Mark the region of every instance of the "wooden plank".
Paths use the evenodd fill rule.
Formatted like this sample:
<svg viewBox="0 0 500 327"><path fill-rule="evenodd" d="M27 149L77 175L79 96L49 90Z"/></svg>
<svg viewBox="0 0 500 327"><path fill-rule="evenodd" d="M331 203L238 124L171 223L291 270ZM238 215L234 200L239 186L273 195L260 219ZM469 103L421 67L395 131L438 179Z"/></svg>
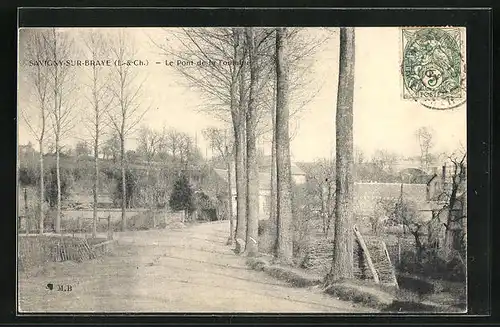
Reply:
<svg viewBox="0 0 500 327"><path fill-rule="evenodd" d="M377 271L376 270L371 259L371 257L369 251L363 238L356 225L354 225L353 228L356 237L364 253L364 255L367 261L367 263L371 271L373 276L374 282L378 284L380 282Z"/></svg>
<svg viewBox="0 0 500 327"><path fill-rule="evenodd" d="M390 256L387 249L385 242L381 240L381 244L389 265L391 268L392 273L394 278L393 277L393 282L396 288L400 288L399 287L394 269L391 261Z"/></svg>
<svg viewBox="0 0 500 327"><path fill-rule="evenodd" d="M89 246L87 242L84 242L84 245L87 250L89 254L90 259L94 259L95 257L95 256L92 250Z"/></svg>

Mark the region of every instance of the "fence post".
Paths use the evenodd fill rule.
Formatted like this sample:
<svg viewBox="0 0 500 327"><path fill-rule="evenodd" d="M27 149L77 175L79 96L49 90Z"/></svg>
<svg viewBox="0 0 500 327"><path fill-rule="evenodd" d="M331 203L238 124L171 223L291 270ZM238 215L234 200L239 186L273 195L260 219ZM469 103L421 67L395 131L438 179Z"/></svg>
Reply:
<svg viewBox="0 0 500 327"><path fill-rule="evenodd" d="M111 228L111 218L109 213L107 218L108 228L108 233L107 238L108 240L112 240L113 238L113 232Z"/></svg>
<svg viewBox="0 0 500 327"><path fill-rule="evenodd" d="M27 192L27 188L24 188L24 216L25 230L26 234L29 234L30 229L28 215L28 201ZM21 221L20 224L21 226Z"/></svg>
<svg viewBox="0 0 500 327"><path fill-rule="evenodd" d="M80 215L77 219L77 231L80 233L82 229L82 225L81 227L82 223L81 221L82 217Z"/></svg>
<svg viewBox="0 0 500 327"><path fill-rule="evenodd" d="M400 237L398 236L397 240L398 240L397 244L398 248L398 264L402 263L401 262L401 248Z"/></svg>

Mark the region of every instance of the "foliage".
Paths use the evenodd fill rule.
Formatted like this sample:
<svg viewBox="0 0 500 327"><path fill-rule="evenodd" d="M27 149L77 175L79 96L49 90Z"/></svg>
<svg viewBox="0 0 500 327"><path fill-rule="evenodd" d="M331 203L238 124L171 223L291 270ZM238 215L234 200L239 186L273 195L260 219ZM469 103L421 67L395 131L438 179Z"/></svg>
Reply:
<svg viewBox="0 0 500 327"><path fill-rule="evenodd" d="M176 182L174 184L174 188L169 200L169 205L172 210L179 211L185 211L189 213L193 212L195 210L194 197L193 191L190 185L188 179L185 175L180 175Z"/></svg>
<svg viewBox="0 0 500 327"><path fill-rule="evenodd" d="M133 150L130 150L125 153L126 157L129 162L135 162L139 160L140 156L137 152Z"/></svg>
<svg viewBox="0 0 500 327"><path fill-rule="evenodd" d="M451 281L465 281L466 267L457 256L448 262L434 251L425 250L420 257L413 251L406 251L402 253L400 262L398 263L397 268L400 273L408 273L408 274L424 276L435 279L441 279Z"/></svg>
<svg viewBox="0 0 500 327"><path fill-rule="evenodd" d="M214 205L208 195L201 191L199 191L194 193L194 197L193 197L196 210L197 209L201 209L199 210L206 209L213 209Z"/></svg>
<svg viewBox="0 0 500 327"><path fill-rule="evenodd" d="M126 193L126 207L132 207L138 194L138 188L137 184L138 178L137 172L133 170L127 169L125 173ZM122 198L122 191L121 182L122 184L121 174L119 173L115 173L116 187L113 193L113 202L117 205L121 204Z"/></svg>
<svg viewBox="0 0 500 327"><path fill-rule="evenodd" d="M102 152L104 160L105 159L110 159L114 162L119 158L120 150L120 141L119 136L115 133L114 132L109 139L107 139L102 147Z"/></svg>
<svg viewBox="0 0 500 327"><path fill-rule="evenodd" d="M38 170L32 167L28 166L23 166L25 167L20 167L18 176L19 182L22 187L33 186L39 185L38 184L40 176Z"/></svg>
<svg viewBox="0 0 500 327"><path fill-rule="evenodd" d="M51 208L55 207L57 203L57 180L56 167L51 167L50 171L46 172L45 181L45 190L44 194L45 198ZM61 193L61 200L64 200L68 198L70 194L71 187L73 183L73 179L71 170L63 168L60 169Z"/></svg>

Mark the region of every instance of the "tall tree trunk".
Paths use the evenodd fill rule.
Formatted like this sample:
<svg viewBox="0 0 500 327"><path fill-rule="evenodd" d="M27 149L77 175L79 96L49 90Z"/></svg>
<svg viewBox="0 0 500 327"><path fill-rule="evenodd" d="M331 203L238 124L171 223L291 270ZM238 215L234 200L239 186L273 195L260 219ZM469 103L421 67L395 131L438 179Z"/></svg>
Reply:
<svg viewBox="0 0 500 327"><path fill-rule="evenodd" d="M453 239L454 233L453 231L455 227L456 223L454 221L455 218L453 214L456 203L456 197L458 186L453 183L451 192L450 197L448 202L447 219L445 227L445 232L443 246L441 251L442 253L442 257L447 261L451 260L453 255L454 248Z"/></svg>
<svg viewBox="0 0 500 327"><path fill-rule="evenodd" d="M288 67L285 54L287 50L286 39L286 28L277 28L276 33L276 62L277 84L276 119L275 133L276 143L277 192L277 243L275 256L278 261L287 264L291 264L293 256L293 235L292 224L293 220L292 211L291 174L290 151L289 122L289 102Z"/></svg>
<svg viewBox="0 0 500 327"><path fill-rule="evenodd" d="M239 79L239 105L238 112L234 112L233 122L235 139L235 170L236 186L237 208L236 233L235 238L237 242L237 252L243 251L244 249L238 247L245 245L243 243L246 238L246 176L245 153L246 144L245 129L245 114L247 110L246 87L245 76L246 78L246 66L243 64L241 68ZM243 41L244 37L239 30L240 45ZM243 46L238 50L243 51ZM245 59L241 55L242 60Z"/></svg>
<svg viewBox="0 0 500 327"><path fill-rule="evenodd" d="M238 127L235 130L235 167L237 207L236 237L236 239L245 240L246 236L246 173L244 157L244 150L243 148L246 144L243 131L241 130L243 124L240 123ZM244 249L240 249L241 251Z"/></svg>
<svg viewBox="0 0 500 327"><path fill-rule="evenodd" d="M228 211L230 223L230 234L227 242L228 246L232 244L235 237L235 233L233 215L233 200L232 187L231 158L228 154L227 133L225 133L225 152L228 177ZM237 91L238 93L238 73L236 64L231 75L230 94L230 108L234 127L236 127L241 119L241 105L238 107ZM234 58L238 61L241 56L242 44L240 44L241 34L237 27L232 29L234 40L236 41L234 47Z"/></svg>
<svg viewBox="0 0 500 327"><path fill-rule="evenodd" d="M327 211L328 203L327 204L328 199L325 188L326 188L323 183L326 181L322 181L322 183L320 186L321 204L321 208L322 224L323 222L322 228L325 238L328 238L328 230L327 226L328 219L328 215Z"/></svg>
<svg viewBox="0 0 500 327"><path fill-rule="evenodd" d="M248 107L246 116L247 164L247 179L246 183L247 187L246 197L247 211L247 223L246 236L245 251L248 256L256 256L258 253L258 242L259 198L259 180L257 156L256 137L256 111L257 109L255 100L257 87L257 78L258 69L256 59L254 29L249 27L245 28L249 54L250 72L250 81L248 103Z"/></svg>
<svg viewBox="0 0 500 327"><path fill-rule="evenodd" d="M326 224L326 233L325 235L327 239L328 239L330 232L332 220L332 212L331 208L332 196L332 186L331 186L329 181L328 180L327 185L328 192L327 194L326 211L327 215Z"/></svg>
<svg viewBox="0 0 500 327"><path fill-rule="evenodd" d="M266 229L264 230L264 234L259 245L260 251L263 252L273 254L276 252L277 238L277 189L277 182L276 153L276 138L274 133L276 124L275 106L273 106L272 115L272 131L273 129L271 145L272 146L271 153L271 166L270 170L271 176L271 188L270 195L268 224L266 225Z"/></svg>
<svg viewBox="0 0 500 327"><path fill-rule="evenodd" d="M275 135L276 121L276 83L273 83L273 94L272 98L273 100L271 117L272 115L271 157L271 165L270 169L271 179L271 185L269 207L269 219L260 242L259 247L261 252L273 254L276 252L277 236L277 190L277 183L276 152L276 139Z"/></svg>
<svg viewBox="0 0 500 327"><path fill-rule="evenodd" d="M98 139L99 141L97 134L96 135L96 136L94 144L94 172L93 195L93 216L92 233L92 237L96 239L97 233L97 225L98 221L97 212L98 198L99 176L98 153ZM96 129L96 133L99 133L98 132L97 127Z"/></svg>
<svg viewBox="0 0 500 327"><path fill-rule="evenodd" d="M120 139L121 163L121 182L122 194L121 211L122 227L122 231L126 231L127 226L126 217L126 205L127 201L126 182L125 158L125 141L123 133L120 135Z"/></svg>
<svg viewBox="0 0 500 327"><path fill-rule="evenodd" d="M336 219L334 240L333 259L331 270L327 278L328 283L332 282L336 280L353 278L353 233L352 226L353 204L353 110L354 67L355 55L355 32L353 27L340 28L340 45L339 78L337 98L336 127L336 198L335 214Z"/></svg>
<svg viewBox="0 0 500 327"><path fill-rule="evenodd" d="M227 161L228 181L228 212L230 224L230 230L229 237L227 243L229 245L231 245L234 239L234 222L233 215L232 200L233 196L232 191L232 178L231 165L231 161L228 157ZM227 153L227 146L226 148L226 155Z"/></svg>
<svg viewBox="0 0 500 327"><path fill-rule="evenodd" d="M39 149L40 153L39 157L40 177L40 187L39 208L39 233L43 235L44 227L44 210L43 205L45 200L44 195L44 168L43 147L43 138L39 140Z"/></svg>
<svg viewBox="0 0 500 327"><path fill-rule="evenodd" d="M57 189L56 212L55 231L56 233L60 233L61 218L61 189L60 166L60 147L59 132L56 132L55 144L56 152L56 173Z"/></svg>

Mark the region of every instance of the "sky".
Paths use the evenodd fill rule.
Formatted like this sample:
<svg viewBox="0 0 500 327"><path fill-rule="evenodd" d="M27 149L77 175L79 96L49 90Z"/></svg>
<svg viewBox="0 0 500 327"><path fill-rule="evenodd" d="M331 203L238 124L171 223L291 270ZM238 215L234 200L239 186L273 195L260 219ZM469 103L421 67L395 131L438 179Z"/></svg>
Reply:
<svg viewBox="0 0 500 327"><path fill-rule="evenodd" d="M379 149L385 149L406 156L419 155L419 147L414 131L423 126L430 127L434 132L434 152L451 152L466 142L466 104L451 110L431 110L414 101L402 99L401 60L402 56L401 29L391 27L363 28L356 28L355 55L354 125L354 145L369 156ZM199 91L188 87L173 67L153 64L169 58L152 42L174 44L169 29L151 28L126 28L127 41L134 45L137 51L134 59L148 60L149 66L136 67L138 80L145 80L143 94L143 106L151 107L141 123L155 129L160 129L164 126L186 132L196 138L203 153L211 154L206 142L201 135L201 130L208 127L220 127L224 125L221 121L200 110L206 106ZM291 121L290 127L293 132L291 147L292 159L296 161L312 161L316 159L330 157L335 148L335 111L337 94L339 45L338 29L310 28L305 32L313 40L322 40L315 53L303 59L302 64L307 65L307 80L311 81L300 93L310 95L309 101ZM19 93L19 105L30 109L32 102L29 96L29 86L20 78ZM23 120L19 116L19 145L34 140L30 135ZM71 134L69 143L77 141L85 132L80 123ZM76 29L66 29L75 39L76 44L82 45L82 28ZM78 83L85 83L86 76L85 68L79 68ZM270 143L261 139L259 145L269 154ZM135 147L136 143L132 138L128 143L129 148ZM79 54L77 58L86 59L84 54ZM102 59L112 59L111 54ZM96 29L103 31L110 29Z"/></svg>

